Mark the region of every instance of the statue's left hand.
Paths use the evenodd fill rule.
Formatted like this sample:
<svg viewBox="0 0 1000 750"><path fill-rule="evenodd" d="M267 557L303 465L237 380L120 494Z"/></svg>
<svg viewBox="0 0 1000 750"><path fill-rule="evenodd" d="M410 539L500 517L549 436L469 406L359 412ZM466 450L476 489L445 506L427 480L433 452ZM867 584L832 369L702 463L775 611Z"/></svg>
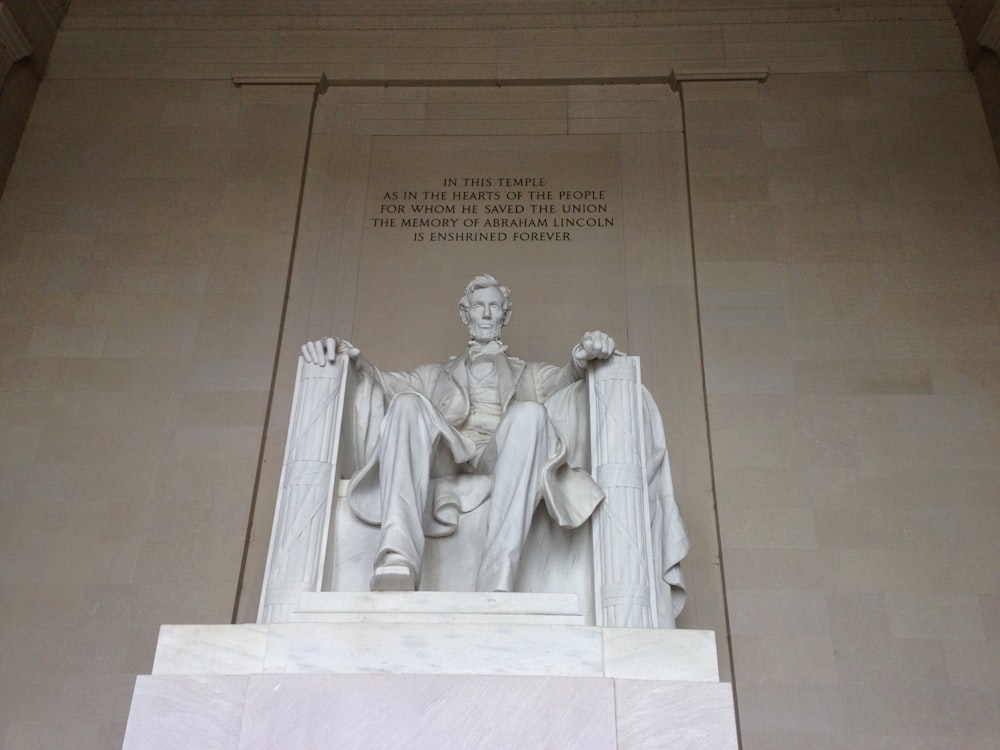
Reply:
<svg viewBox="0 0 1000 750"><path fill-rule="evenodd" d="M354 361L359 355L359 350L346 340L329 337L329 338L308 342L302 345L300 352L303 358L308 362L315 365L325 366L329 362L333 362L338 354L345 354Z"/></svg>
<svg viewBox="0 0 1000 750"><path fill-rule="evenodd" d="M587 361L597 359L606 359L612 356L616 350L614 338L600 331L591 331L584 334L580 341L574 348L572 354L574 360L579 367L584 367Z"/></svg>

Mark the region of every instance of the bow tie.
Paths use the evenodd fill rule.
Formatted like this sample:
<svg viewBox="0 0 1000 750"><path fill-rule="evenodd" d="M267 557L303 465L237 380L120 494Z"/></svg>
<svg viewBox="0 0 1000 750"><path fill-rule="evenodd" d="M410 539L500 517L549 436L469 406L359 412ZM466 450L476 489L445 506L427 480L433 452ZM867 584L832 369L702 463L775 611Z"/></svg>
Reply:
<svg viewBox="0 0 1000 750"><path fill-rule="evenodd" d="M470 358L476 358L482 356L494 356L504 353L508 347L497 340L488 342L484 344L473 340L469 342L468 354Z"/></svg>

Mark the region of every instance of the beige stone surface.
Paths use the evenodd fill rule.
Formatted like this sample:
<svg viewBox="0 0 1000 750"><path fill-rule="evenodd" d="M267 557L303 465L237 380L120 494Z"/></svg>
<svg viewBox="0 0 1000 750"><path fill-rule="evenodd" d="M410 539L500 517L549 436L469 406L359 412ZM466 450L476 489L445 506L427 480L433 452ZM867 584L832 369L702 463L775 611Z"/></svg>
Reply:
<svg viewBox="0 0 1000 750"><path fill-rule="evenodd" d="M310 95L260 94L224 83L130 83L109 88L96 83L51 83L42 88L32 127L1 208L4 331L18 331L17 345L3 353L3 451L0 460L0 502L5 520L0 550L4 581L0 611L18 614L5 624L0 683L10 699L0 721L1 747L114 746L120 742L133 675L148 671L151 636L163 620L227 621L233 608L284 288L270 278L287 266L295 215L294 187L300 174ZM26 675L41 692L14 705ZM281 128L281 140L268 143L260 137L268 127ZM253 242L254 226L266 226L266 248ZM41 189L49 195L31 209L31 196Z"/></svg>
<svg viewBox="0 0 1000 750"><path fill-rule="evenodd" d="M986 372L997 363L995 347L981 336L985 329L997 333L995 252L996 212L983 206L983 196L997 197L997 180L981 122L959 125L943 102L975 106L969 80L946 73L772 76L761 85L707 89L686 100L686 122L699 133L689 150L705 372L743 747L986 747L997 725L993 707L976 713L984 674L966 661L975 652L988 662L994 651L982 598L995 590L995 550L996 516L981 504L995 505L997 474L996 381ZM742 153L730 170L731 179L767 178L766 203L747 187L724 189L723 150ZM739 112L740 128L719 126L716 116ZM913 124L917 112L927 112L926 124Z"/></svg>

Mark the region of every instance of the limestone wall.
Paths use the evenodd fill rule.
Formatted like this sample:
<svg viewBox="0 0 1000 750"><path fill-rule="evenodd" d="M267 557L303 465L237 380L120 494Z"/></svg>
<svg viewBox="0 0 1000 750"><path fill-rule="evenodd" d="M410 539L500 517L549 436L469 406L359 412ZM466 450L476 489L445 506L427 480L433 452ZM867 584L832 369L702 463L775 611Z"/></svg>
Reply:
<svg viewBox="0 0 1000 750"><path fill-rule="evenodd" d="M744 747L988 747L996 733L996 601L997 459L998 255L997 172L985 126L976 111L976 88L964 72L776 75L760 86L707 84L685 90L696 258L710 427L736 685Z"/></svg>
<svg viewBox="0 0 1000 750"><path fill-rule="evenodd" d="M216 3L119 3L76 0L66 18L0 208L0 749L119 745L135 674L149 672L158 624L253 619L299 338L343 326L366 335L355 314L376 307L386 268L361 256L359 187L389 137L597 137L623 172L623 250L611 264L616 287L603 312L649 368L668 425L681 505L693 530L692 605L680 624L719 632L723 671L734 681L745 748L988 747L1000 731L997 568L1000 332L999 175L981 109L945 2L741 7L668 3L508 3L422 4L424 15L402 15L394 4ZM525 288L511 331L530 358L556 359L569 322L530 307L553 270L512 255L496 273ZM435 360L461 343L460 330L439 331L427 342ZM388 297L430 312L440 290L400 297L396 286ZM575 270L573 289L593 293L597 265ZM406 351L378 353L411 364L422 348L408 341Z"/></svg>
<svg viewBox="0 0 1000 750"><path fill-rule="evenodd" d="M2 530L0 536L3 736L6 747L111 747L119 743L134 673L147 670L160 621L228 621L233 611L280 322L311 96L297 91L237 89L227 82L105 81L49 81L43 86L0 210L2 321Z"/></svg>

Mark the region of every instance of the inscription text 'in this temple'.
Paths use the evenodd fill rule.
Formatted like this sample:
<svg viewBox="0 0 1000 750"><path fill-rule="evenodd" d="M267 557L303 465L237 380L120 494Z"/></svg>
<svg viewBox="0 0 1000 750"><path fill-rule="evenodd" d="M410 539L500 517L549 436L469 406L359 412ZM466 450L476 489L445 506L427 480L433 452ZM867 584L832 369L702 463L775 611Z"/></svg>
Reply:
<svg viewBox="0 0 1000 750"><path fill-rule="evenodd" d="M607 190L589 186L554 185L546 176L477 176L444 178L441 186L430 189L384 190L377 206L377 214L368 216L369 228L384 230L410 230L410 242L563 242L577 239L572 230L594 230L615 228L617 218L613 209L609 207ZM527 229L544 231L494 231Z"/></svg>

